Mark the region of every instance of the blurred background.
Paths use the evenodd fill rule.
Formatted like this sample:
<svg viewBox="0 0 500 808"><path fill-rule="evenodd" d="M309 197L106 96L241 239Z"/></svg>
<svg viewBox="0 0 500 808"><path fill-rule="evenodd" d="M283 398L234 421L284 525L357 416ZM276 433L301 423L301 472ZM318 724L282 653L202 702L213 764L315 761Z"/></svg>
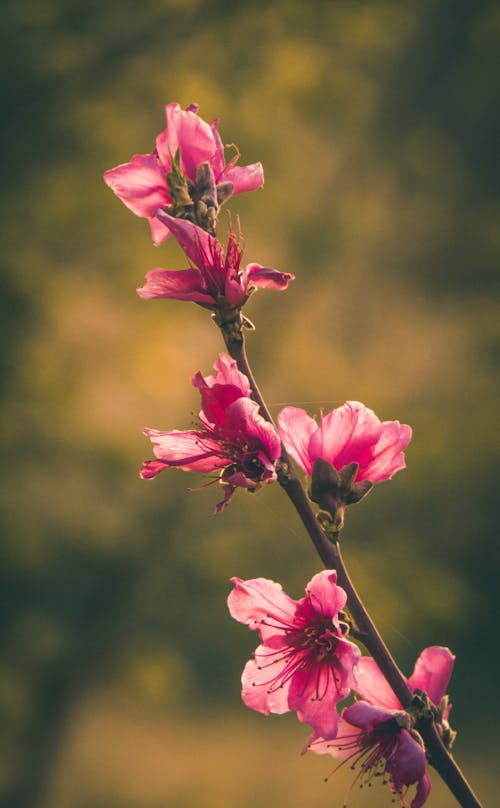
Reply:
<svg viewBox="0 0 500 808"><path fill-rule="evenodd" d="M380 785L367 793L351 786L352 772L331 776L332 760L299 753L308 731L292 716L266 718L252 713L239 702L239 677L256 637L228 617L225 603L231 575L277 577L295 598L320 564L277 485L250 496L239 491L224 514L213 517L218 490L186 491L204 481L172 470L147 483L138 479L138 468L152 452L141 428L188 428L200 402L188 379L198 368L207 374L223 344L207 313L191 304L139 300L134 291L151 267L182 268L186 262L175 242L154 249L146 222L131 214L102 182L102 171L152 149L169 101L198 102L206 121L218 116L224 142L239 144L242 165L261 160L267 173L265 190L231 200L230 209L241 216L247 259L297 274L288 293L259 292L246 308L257 329L248 339L248 355L274 414L285 404L328 410L350 398L363 401L383 419L399 419L415 428L406 470L350 511L343 546L350 572L406 674L425 645L446 644L458 655L450 690L456 754L486 804L493 802L498 746L495 719L499 650L494 614L498 590L496 405L499 340L497 293L500 246L498 186L500 6L486 0L352 1L254 0L5 0L2 9L2 153L0 351L4 469L0 506L2 516L0 709L1 723L0 803L7 808L199 808L263 806L388 806L391 794ZM436 779L429 805L451 808L456 802Z"/></svg>

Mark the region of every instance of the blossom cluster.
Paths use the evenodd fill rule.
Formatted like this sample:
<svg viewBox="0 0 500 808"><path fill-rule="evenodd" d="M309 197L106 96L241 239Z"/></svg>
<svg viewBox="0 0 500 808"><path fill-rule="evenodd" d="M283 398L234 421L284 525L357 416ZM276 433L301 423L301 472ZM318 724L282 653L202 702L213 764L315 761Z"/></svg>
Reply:
<svg viewBox="0 0 500 808"><path fill-rule="evenodd" d="M402 706L373 658L361 655L347 608L347 594L337 580L337 571L327 569L313 576L300 600L291 599L276 582L261 577L247 581L235 577L227 603L232 616L258 633L261 641L242 674L242 701L261 714L294 712L312 731L306 749L359 765L358 779L364 782L381 775L404 805L409 788L414 791L411 808L423 806L430 789L424 744L418 732L418 704L423 704L444 737L449 737L447 689L455 658L446 647L429 647L422 652L407 683L416 704ZM349 401L329 413L313 417L303 409L287 406L277 415L277 425L260 409L258 391L230 353L221 353L214 363L214 376L197 372L190 380L201 396L201 408L191 429L144 429L153 446L154 458L143 463L140 477L150 480L169 467L202 474L222 487L223 495L215 510L220 513L238 488L253 492L280 479L293 460L306 475L310 500L318 504L335 537L343 525L345 508L363 498L375 485L388 480L406 465L404 452L412 437L412 428L397 421L382 421L360 401ZM230 227L226 246L217 239L216 226L220 206L232 195L261 188L265 180L261 163L238 167L239 151L227 162L217 120L205 123L194 104L183 110L175 102L166 106L166 128L157 136L154 150L104 173L106 183L133 213L148 220L156 246L172 236L183 251L187 265L180 269L151 269L137 292L142 299L173 299L192 302L210 311L222 330L245 325L242 309L256 289L285 290L295 276L257 263L244 264L241 232Z"/></svg>
<svg viewBox="0 0 500 808"><path fill-rule="evenodd" d="M360 656L359 648L347 638L348 626L342 619L342 611L346 603L346 592L338 584L336 571L326 570L315 575L307 585L305 597L297 601L289 597L278 583L262 578L250 580L232 579L234 587L228 598L229 611L234 618L259 632L261 643L245 667L242 677L242 699L247 706L264 714L296 711L298 718L313 729L306 748L318 754L327 753L341 760L360 764L359 778L369 783L374 776L386 776L392 790L404 804L409 787L416 786L410 808L421 808L429 794L430 785L423 742L415 728L415 719L410 710L405 712L372 657ZM425 693L432 712L445 732L450 708L445 695L454 664L454 655L445 647L429 647L422 652L407 683L411 693ZM350 696L351 690L357 700L338 714L336 705Z"/></svg>

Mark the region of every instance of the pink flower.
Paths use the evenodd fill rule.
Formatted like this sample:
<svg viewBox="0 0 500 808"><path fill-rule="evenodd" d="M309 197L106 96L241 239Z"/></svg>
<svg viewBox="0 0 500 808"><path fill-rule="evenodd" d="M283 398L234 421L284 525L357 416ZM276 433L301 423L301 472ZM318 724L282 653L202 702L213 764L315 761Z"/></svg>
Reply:
<svg viewBox="0 0 500 808"><path fill-rule="evenodd" d="M237 166L238 152L227 164L224 155L224 147L217 129L218 119L209 124L198 116L198 105L191 105L183 111L176 102L166 106L166 129L157 136L155 150L150 154L135 155L130 161L105 172L104 176L105 182L134 214L149 219L154 242L159 245L170 235L167 223L154 217L158 209L170 208L178 203L180 199L193 208L201 201L216 208L230 195L261 188L264 181L262 165L258 163L242 167Z"/></svg>
<svg viewBox="0 0 500 808"><path fill-rule="evenodd" d="M194 302L207 308L229 311L241 308L255 288L273 288L279 290L285 289L294 276L288 273L284 273L253 263L241 268L242 251L237 236L230 230L227 247L225 251L217 239L196 225L186 220L173 217L160 211L156 216L168 226L194 267L181 270L155 269L147 273L144 285L136 291L142 299L169 298Z"/></svg>
<svg viewBox="0 0 500 808"><path fill-rule="evenodd" d="M278 416L278 427L283 442L291 455L307 474L311 475L314 461L319 458L327 461L338 470L354 462L358 464L356 482L367 480L373 483L378 483L389 479L406 465L403 452L411 438L412 432L411 428L396 421L381 422L374 412L358 401L349 401L325 416L321 414L319 427L314 418L310 417L305 410L293 407L285 407Z"/></svg>
<svg viewBox="0 0 500 808"><path fill-rule="evenodd" d="M295 710L300 720L311 725L317 734L325 738L335 737L337 729L336 703L347 697L354 683L353 668L360 655L359 648L345 638L345 625L339 621L339 614L346 602L346 592L336 584L337 576L336 571L326 570L315 575L306 587L306 596L297 602L284 593L280 584L263 578L244 581L233 577L234 589L229 595L228 604L231 615L254 630L258 630L262 641L251 660L246 664L242 677L242 699L247 706L262 713L282 713Z"/></svg>
<svg viewBox="0 0 500 808"><path fill-rule="evenodd" d="M416 792L411 804L411 808L421 808L430 792L431 784L426 769L426 757L424 748L420 738L412 729L412 720L409 714L401 710L385 708L369 704L365 701L359 701L343 710L339 723L337 737L333 740L318 739L312 738L308 745L309 749L319 754L328 753L344 762L349 762L353 768L357 763L360 769L354 781L371 787L373 778L382 776L382 781L387 783L386 776L394 793L398 796L404 806L407 806L406 797L409 787L416 785Z"/></svg>
<svg viewBox="0 0 500 808"><path fill-rule="evenodd" d="M356 779L369 784L373 776L387 775L393 792L400 798L402 804L406 805L405 797L410 786L416 785L416 792L410 808L419 808L425 803L431 787L430 780L426 772L426 761L423 743L418 733L413 729L415 721L410 711L406 713L372 657L360 657L354 671L354 690L364 699L343 710L335 740L322 738L314 733L307 747L317 753L328 753L352 765L359 764L360 771ZM407 681L410 690L417 695L425 693L430 700L432 712L445 741L445 732L452 741L453 734L449 728L447 720L450 708L445 695L454 664L454 656L448 648L435 646L424 649L417 661L413 673Z"/></svg>
<svg viewBox="0 0 500 808"><path fill-rule="evenodd" d="M280 441L272 425L259 415L257 403L250 399L250 387L247 377L238 371L235 361L225 354L221 354L214 364L215 376L204 377L199 371L192 379L192 384L200 390L202 402L198 428L186 431L173 430L165 432L145 428L144 433L150 437L153 444L156 460L146 461L141 470L141 476L145 479L152 478L165 468L176 467L186 471L193 471L211 474L215 472L224 489L224 499L217 507L217 513L225 506L238 486L254 492L263 484L276 480L275 463L280 454Z"/></svg>
<svg viewBox="0 0 500 808"><path fill-rule="evenodd" d="M319 424L302 409L287 406L278 416L278 428L282 441L292 457L311 478L311 498L332 516L332 527L337 530L342 527L345 506L355 503L368 493L374 484L390 479L398 470L405 468L404 451L411 438L412 432L411 428L396 421L381 422L374 412L359 402L349 401L325 416L321 415Z"/></svg>

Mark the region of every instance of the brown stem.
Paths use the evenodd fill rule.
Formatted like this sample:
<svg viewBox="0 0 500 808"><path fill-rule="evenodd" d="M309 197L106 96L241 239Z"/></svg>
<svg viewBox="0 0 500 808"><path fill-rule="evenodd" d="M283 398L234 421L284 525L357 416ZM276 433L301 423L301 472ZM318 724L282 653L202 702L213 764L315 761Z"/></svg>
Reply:
<svg viewBox="0 0 500 808"><path fill-rule="evenodd" d="M403 708L409 707L413 697L406 680L401 672L370 617L350 579L342 558L339 543L328 538L317 519L300 481L295 473L286 449L282 444L282 453L278 464L281 470L279 482L293 504L326 568L336 570L338 583L346 590L349 609L357 627L358 635L374 659ZM422 722L418 728L425 742L429 760L463 808L481 808L481 804L455 761L444 745L434 722ZM252 374L246 354L242 330L229 332L221 328L228 352L237 363L239 370L248 377L255 399L259 404L263 416L273 424L272 418Z"/></svg>

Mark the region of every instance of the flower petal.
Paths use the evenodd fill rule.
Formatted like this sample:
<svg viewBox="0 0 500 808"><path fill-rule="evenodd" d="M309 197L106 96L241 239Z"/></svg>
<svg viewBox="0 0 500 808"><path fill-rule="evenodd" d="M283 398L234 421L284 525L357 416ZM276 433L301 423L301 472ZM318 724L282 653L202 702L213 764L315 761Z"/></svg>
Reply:
<svg viewBox="0 0 500 808"><path fill-rule="evenodd" d="M259 288L269 288L277 290L283 290L287 288L289 281L294 280L295 276L293 274L280 272L274 269L265 267L255 263L251 263L246 268L246 273L248 278L248 282Z"/></svg>
<svg viewBox="0 0 500 808"><path fill-rule="evenodd" d="M367 479L374 483L384 481L392 478L396 472L406 467L404 452L412 437L412 429L406 425L402 425L397 421L382 423L382 432L378 441L372 448L373 459L363 466L360 465L360 471L357 479Z"/></svg>
<svg viewBox="0 0 500 808"><path fill-rule="evenodd" d="M411 808L420 808L424 805L431 790L431 781L429 776L426 771L422 777L418 782L416 794L414 798L411 803Z"/></svg>
<svg viewBox="0 0 500 808"><path fill-rule="evenodd" d="M374 413L360 402L354 401L349 401L322 417L320 425L317 431L311 439L310 448L311 456L313 460L320 457L329 462L338 470L353 462L357 462L361 467L372 458L371 448L378 440L381 430L381 422ZM356 480L362 479L358 473Z"/></svg>
<svg viewBox="0 0 500 808"><path fill-rule="evenodd" d="M259 405L249 398L241 397L228 406L226 410L225 429L228 434L241 439L242 435L253 440L252 444L261 444L270 460L277 460L281 452L281 444L274 427L259 414Z"/></svg>
<svg viewBox="0 0 500 808"><path fill-rule="evenodd" d="M454 665L455 657L447 647L432 646L423 650L416 662L413 674L408 681L410 687L412 691L417 688L426 692L433 703L437 706L446 692Z"/></svg>
<svg viewBox="0 0 500 808"><path fill-rule="evenodd" d="M400 790L404 787L420 781L424 776L426 769L426 758L424 749L410 734L407 730L401 729L394 752L389 756L386 762L386 769L390 774L396 788Z"/></svg>
<svg viewBox="0 0 500 808"><path fill-rule="evenodd" d="M337 578L337 574L335 570L324 570L314 575L306 588L307 599L304 599L301 603L308 600L315 612L330 618L335 618L335 625L337 622L338 612L344 608L347 598L346 591L336 584Z"/></svg>
<svg viewBox="0 0 500 808"><path fill-rule="evenodd" d="M342 712L346 721L362 730L365 733L371 733L376 725L389 720L393 717L393 710L389 710L379 706L375 706L365 701L361 700L356 702Z"/></svg>
<svg viewBox="0 0 500 808"><path fill-rule="evenodd" d="M214 255L216 250L220 249L215 239L204 230L191 222L187 220L173 217L161 210L156 210L156 217L160 222L168 228L171 233L176 239L188 258L189 258L205 277L205 268L214 266Z"/></svg>
<svg viewBox="0 0 500 808"><path fill-rule="evenodd" d="M234 588L228 597L228 606L231 616L238 621L248 625L253 630L259 630L261 637L264 642L270 637L284 632L286 628L294 625L297 603L284 592L280 584L265 578L245 580L235 577L230 580L234 584Z"/></svg>
<svg viewBox="0 0 500 808"><path fill-rule="evenodd" d="M296 711L300 721L309 724L317 735L326 739L335 737L337 731L338 719L336 704L348 695L350 689L343 687L341 682L336 683L334 679L334 671L330 664L317 665L313 670L307 669L299 669L292 677L289 688L289 708Z"/></svg>
<svg viewBox="0 0 500 808"><path fill-rule="evenodd" d="M146 275L144 284L136 290L138 295L143 299L167 298L206 304L213 306L215 302L204 286L202 276L196 268L182 270L170 270L156 269L149 271Z"/></svg>
<svg viewBox="0 0 500 808"><path fill-rule="evenodd" d="M240 166L233 166L222 172L218 182L227 181L233 183L233 194L237 194L258 189L264 186L264 174L262 164L259 162L242 167Z"/></svg>
<svg viewBox="0 0 500 808"><path fill-rule="evenodd" d="M401 705L372 657L363 656L359 660L354 670L355 685L354 688L356 692L363 699L373 705L389 709L401 709Z"/></svg>
<svg viewBox="0 0 500 808"><path fill-rule="evenodd" d="M210 472L223 468L228 465L228 458L221 455L221 450L218 444L207 438L197 431L183 431L175 430L164 432L152 429L145 429L144 433L152 440L155 456L169 466L180 468L185 471Z"/></svg>
<svg viewBox="0 0 500 808"><path fill-rule="evenodd" d="M288 689L287 684L273 688L269 681L277 672L270 673L268 668L260 668L254 660L250 660L245 667L242 676L242 701L250 708L267 715L271 713L282 714L289 711L288 700ZM256 651L256 656L265 649L261 645Z"/></svg>
<svg viewBox="0 0 500 808"><path fill-rule="evenodd" d="M160 221L156 216L153 216L148 219L148 221L150 228L153 241L156 246L161 246L167 239L170 235L170 231L165 224Z"/></svg>
<svg viewBox="0 0 500 808"><path fill-rule="evenodd" d="M122 164L104 173L104 180L125 205L137 215L143 217L152 217L156 210L163 207L171 202L166 184L165 174L154 153L153 154L135 155L128 163Z"/></svg>
<svg viewBox="0 0 500 808"><path fill-rule="evenodd" d="M205 383L212 387L215 384L224 384L233 385L241 390L241 395L248 397L251 395L251 388L247 376L238 370L236 361L227 354L221 353L214 363L213 367L216 372L215 376L210 376L204 377Z"/></svg>
<svg viewBox="0 0 500 808"><path fill-rule="evenodd" d="M167 126L165 130L157 136L156 147L160 158L169 171L170 159L169 150L173 157L180 148L181 165L185 174L192 180L196 180L196 169L199 164L207 161L211 161L216 149L213 133L209 124L199 117L193 106L183 111L178 103L170 103L165 109Z"/></svg>
<svg viewBox="0 0 500 808"><path fill-rule="evenodd" d="M279 414L277 420L279 434L287 450L293 458L306 473L310 475L312 470L312 462L309 450L309 446L312 435L317 431L318 427L316 421L308 415L306 411L302 409L293 407L285 407Z"/></svg>
<svg viewBox="0 0 500 808"><path fill-rule="evenodd" d="M150 460L144 462L140 471L140 477L143 479L151 479L156 476L162 471L169 467L168 465L158 460Z"/></svg>

